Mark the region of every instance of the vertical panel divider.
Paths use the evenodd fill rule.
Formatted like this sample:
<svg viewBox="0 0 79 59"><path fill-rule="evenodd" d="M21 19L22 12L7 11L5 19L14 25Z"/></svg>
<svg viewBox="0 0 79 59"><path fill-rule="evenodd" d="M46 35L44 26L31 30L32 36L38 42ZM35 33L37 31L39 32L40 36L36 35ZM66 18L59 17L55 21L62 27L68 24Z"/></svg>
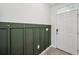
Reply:
<svg viewBox="0 0 79 59"><path fill-rule="evenodd" d="M10 44L11 46L10 41L10 26L8 26L8 55L10 55Z"/></svg>
<svg viewBox="0 0 79 59"><path fill-rule="evenodd" d="M23 41L23 53L25 56L24 50L24 45L25 47L24 43L25 44L24 40L25 42L25 23L24 26L24 33L23 38L24 36Z"/></svg>
<svg viewBox="0 0 79 59"><path fill-rule="evenodd" d="M9 38L10 42L9 40L10 44L9 42L10 46L9 44L10 47L10 56L11 54L11 27L9 30L10 35L9 33L10 37L9 36L10 40Z"/></svg>
<svg viewBox="0 0 79 59"><path fill-rule="evenodd" d="M34 54L34 36L33 37L33 47L32 45L33 51L33 56ZM33 29L33 33L32 34L34 35L34 31L34 27L29 27Z"/></svg>

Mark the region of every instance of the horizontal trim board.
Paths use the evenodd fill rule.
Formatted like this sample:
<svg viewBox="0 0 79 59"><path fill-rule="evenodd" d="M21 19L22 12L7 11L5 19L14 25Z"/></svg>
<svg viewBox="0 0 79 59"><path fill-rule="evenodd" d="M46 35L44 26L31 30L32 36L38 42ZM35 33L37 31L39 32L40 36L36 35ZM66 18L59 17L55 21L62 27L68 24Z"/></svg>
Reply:
<svg viewBox="0 0 79 59"><path fill-rule="evenodd" d="M34 23L36 24L32 23L25 23L21 22L23 23L15 22L8 22L0 21L0 23L10 23L21 24L27 24L38 25L52 25L50 24L38 24Z"/></svg>
<svg viewBox="0 0 79 59"><path fill-rule="evenodd" d="M51 25L47 25L39 24L31 24L19 23L10 23L4 22L0 22L0 28L21 28L34 27L51 27Z"/></svg>

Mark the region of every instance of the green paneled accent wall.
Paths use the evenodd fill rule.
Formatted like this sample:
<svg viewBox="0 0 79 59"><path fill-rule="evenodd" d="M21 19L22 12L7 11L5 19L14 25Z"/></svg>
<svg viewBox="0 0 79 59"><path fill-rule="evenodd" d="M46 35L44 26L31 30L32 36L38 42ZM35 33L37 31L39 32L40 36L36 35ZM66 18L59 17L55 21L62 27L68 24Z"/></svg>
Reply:
<svg viewBox="0 0 79 59"><path fill-rule="evenodd" d="M8 30L6 29L1 29L0 27L0 56L1 54L4 55L8 54Z"/></svg>
<svg viewBox="0 0 79 59"><path fill-rule="evenodd" d="M23 38L24 33L23 35L23 29L13 29L12 27L11 32L11 54L15 55L22 54L23 54L23 40L24 36Z"/></svg>
<svg viewBox="0 0 79 59"><path fill-rule="evenodd" d="M47 28L40 28L40 52L42 52L45 48L44 49L45 45L45 43L44 45L45 41L45 31L46 33L45 29Z"/></svg>
<svg viewBox="0 0 79 59"><path fill-rule="evenodd" d="M49 25L35 24L31 24L17 23L12 23L0 22L0 55L38 55L39 54L43 51L48 47L50 46L51 42L51 26Z"/></svg>
<svg viewBox="0 0 79 59"><path fill-rule="evenodd" d="M34 28L34 53L35 55L39 54L40 50L41 49L37 47L39 46L40 48L40 36L39 32L40 34L39 30L41 29L37 28Z"/></svg>
<svg viewBox="0 0 79 59"><path fill-rule="evenodd" d="M25 33L24 46L24 54L27 55L33 55L33 33L34 29L30 28L25 28Z"/></svg>

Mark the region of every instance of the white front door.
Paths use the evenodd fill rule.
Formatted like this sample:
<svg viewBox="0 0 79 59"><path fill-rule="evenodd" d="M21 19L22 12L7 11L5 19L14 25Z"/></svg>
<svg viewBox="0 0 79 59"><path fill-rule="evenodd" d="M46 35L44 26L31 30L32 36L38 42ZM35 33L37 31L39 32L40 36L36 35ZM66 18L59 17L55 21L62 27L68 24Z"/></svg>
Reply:
<svg viewBox="0 0 79 59"><path fill-rule="evenodd" d="M56 35L57 39L57 48L58 48L65 51L70 53L73 54L77 54L77 10L73 10L71 11L66 12L58 14L57 15L57 19L56 24L58 25L56 25L58 29L58 33L56 34L57 36Z"/></svg>

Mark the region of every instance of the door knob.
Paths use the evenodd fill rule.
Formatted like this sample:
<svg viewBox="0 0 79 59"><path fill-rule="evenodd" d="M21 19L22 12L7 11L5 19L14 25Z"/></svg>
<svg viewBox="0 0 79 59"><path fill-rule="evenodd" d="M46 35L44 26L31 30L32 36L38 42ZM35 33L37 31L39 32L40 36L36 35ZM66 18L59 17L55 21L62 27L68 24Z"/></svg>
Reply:
<svg viewBox="0 0 79 59"><path fill-rule="evenodd" d="M58 29L56 29L56 34L58 34Z"/></svg>
<svg viewBox="0 0 79 59"><path fill-rule="evenodd" d="M58 29L56 29L56 32L58 32Z"/></svg>

